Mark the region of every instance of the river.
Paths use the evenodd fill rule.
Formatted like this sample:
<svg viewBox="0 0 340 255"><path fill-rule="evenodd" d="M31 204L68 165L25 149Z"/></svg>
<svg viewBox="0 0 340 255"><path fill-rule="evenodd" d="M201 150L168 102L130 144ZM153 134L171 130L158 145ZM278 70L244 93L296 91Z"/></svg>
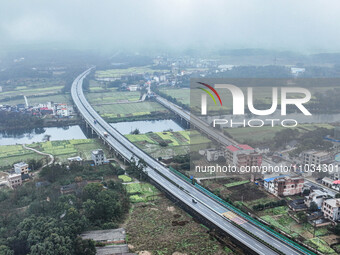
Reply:
<svg viewBox="0 0 340 255"><path fill-rule="evenodd" d="M85 139L90 137L86 133L86 129L82 128L78 125L72 126L58 127L34 128L36 129L28 130L21 129L6 131L0 131L0 145L30 144L34 142L40 142L45 141L48 135L50 141L62 140L81 139ZM181 131L183 128L173 120L148 120L144 121L136 121L116 123L110 124L122 134L128 134L137 128L141 133L154 132L161 132L165 130Z"/></svg>

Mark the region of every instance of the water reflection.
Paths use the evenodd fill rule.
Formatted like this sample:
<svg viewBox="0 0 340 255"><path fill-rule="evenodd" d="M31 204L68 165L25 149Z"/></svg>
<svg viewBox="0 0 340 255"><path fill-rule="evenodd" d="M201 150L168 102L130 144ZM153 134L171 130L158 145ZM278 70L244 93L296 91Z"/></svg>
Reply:
<svg viewBox="0 0 340 255"><path fill-rule="evenodd" d="M87 138L81 128L77 125L74 126L56 127L39 128L29 129L18 129L12 130L0 131L0 145L26 144L29 144L35 142L42 142L48 136L50 141L60 140L83 139Z"/></svg>
<svg viewBox="0 0 340 255"><path fill-rule="evenodd" d="M168 130L176 131L180 131L184 130L181 126L174 121L175 120L168 120L137 121L126 122L116 123L111 123L110 125L117 129L120 133L125 134L129 134L137 128L138 129L140 133L155 132L160 132Z"/></svg>
<svg viewBox="0 0 340 255"><path fill-rule="evenodd" d="M41 128L27 129L19 129L3 131L0 131L0 145L28 144L35 142L43 142L48 136L50 141L60 140L83 139L96 137L89 129L75 125L76 126L54 127ZM137 121L117 123L110 124L123 134L128 134L137 128L141 133L154 132L161 132L167 130L180 131L184 129L173 120L155 120L149 121Z"/></svg>

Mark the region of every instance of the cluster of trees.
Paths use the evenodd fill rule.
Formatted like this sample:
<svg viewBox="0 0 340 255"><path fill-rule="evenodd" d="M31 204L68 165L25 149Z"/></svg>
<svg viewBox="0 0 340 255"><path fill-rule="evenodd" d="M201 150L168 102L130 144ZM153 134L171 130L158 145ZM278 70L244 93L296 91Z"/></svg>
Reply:
<svg viewBox="0 0 340 255"><path fill-rule="evenodd" d="M140 134L140 132L138 128L136 128L136 129L130 132L130 134Z"/></svg>
<svg viewBox="0 0 340 255"><path fill-rule="evenodd" d="M57 165L46 166L48 167L43 168L39 174L42 177L46 180L53 183L54 182L61 179L61 177L66 176L72 171L79 172L77 171L77 167L74 163L72 166L72 168L69 168L69 169L63 165L55 164Z"/></svg>
<svg viewBox="0 0 340 255"><path fill-rule="evenodd" d="M308 105L308 108L311 112L316 113L339 113L340 105L339 96L340 98L340 88L333 88L335 89L324 91L326 92L318 92L314 94L315 100L311 101Z"/></svg>
<svg viewBox="0 0 340 255"><path fill-rule="evenodd" d="M190 154L185 154L187 155L177 155L173 157L173 162L178 163L185 163L190 161Z"/></svg>
<svg viewBox="0 0 340 255"><path fill-rule="evenodd" d="M267 204L262 204L262 203L255 205L251 208L256 211L260 211L265 209L277 207L286 205L286 201L283 199L275 202L274 201L266 203Z"/></svg>
<svg viewBox="0 0 340 255"><path fill-rule="evenodd" d="M340 224L338 224L334 226L329 229L334 233L334 234L339 236L340 234Z"/></svg>
<svg viewBox="0 0 340 255"><path fill-rule="evenodd" d="M190 170L190 154L185 154L187 155L178 155L173 157L173 163L177 163L178 165L178 167L175 167L179 169L179 170L188 171Z"/></svg>
<svg viewBox="0 0 340 255"><path fill-rule="evenodd" d="M12 129L19 129L24 127L25 129L31 129L35 127L42 126L43 124L43 120L38 117L28 114L20 112L14 112L0 111L0 129L7 129L5 130ZM24 122L24 126L23 125Z"/></svg>
<svg viewBox="0 0 340 255"><path fill-rule="evenodd" d="M323 78L328 77L326 78L333 77L338 78L340 75L340 66L338 65L334 65L333 67L317 66L308 66L305 71L305 72L300 75L301 78Z"/></svg>
<svg viewBox="0 0 340 255"><path fill-rule="evenodd" d="M111 57L104 69L107 69L112 68L113 64L111 63L115 63L114 68L119 69L123 69L131 67L136 67L141 66L152 65L153 61L151 57L133 54L132 55L123 53L118 53ZM117 62L118 63L120 64L118 66Z"/></svg>
<svg viewBox="0 0 340 255"><path fill-rule="evenodd" d="M120 78L122 79L117 79L108 83L107 82L107 87L110 88L117 88L119 92L120 91L126 91L127 87L125 86L128 84L136 84L143 85L145 81L146 81L142 75L132 75L130 76L124 76Z"/></svg>
<svg viewBox="0 0 340 255"><path fill-rule="evenodd" d="M68 50L45 50L41 49L35 50L14 51L2 57L2 67L6 67L0 74L0 80L9 80L21 78L38 78L53 77L53 70L49 67L64 67L63 71L73 70L77 68L80 71L84 71L88 63L95 64L100 64L104 59L93 53ZM22 61L14 62L13 59L19 59L23 57ZM65 76L68 74L60 75L61 76Z"/></svg>
<svg viewBox="0 0 340 255"><path fill-rule="evenodd" d="M168 144L166 141L163 141L159 142L159 144L161 147L165 147L169 145Z"/></svg>
<svg viewBox="0 0 340 255"><path fill-rule="evenodd" d="M308 218L305 212L300 211L300 213L299 211L296 215L300 222L302 223L306 223L308 222Z"/></svg>
<svg viewBox="0 0 340 255"><path fill-rule="evenodd" d="M31 170L32 171L38 170L38 169L42 167L43 163L42 164L42 160L40 160L30 159L28 162L29 167Z"/></svg>
<svg viewBox="0 0 340 255"><path fill-rule="evenodd" d="M332 143L324 140L324 137L333 133L333 129L321 128L316 128L318 129L302 132L297 129L287 128L280 131L276 132L273 139L274 143L271 143L277 148L284 147L290 142L295 140L299 143L297 149L291 152L291 156L297 155L305 150L312 149L328 150L332 147Z"/></svg>
<svg viewBox="0 0 340 255"><path fill-rule="evenodd" d="M146 166L146 162L142 159L141 159L137 162L132 158L129 165L126 169L126 173L140 180L148 180L148 176L146 172L142 171L144 170Z"/></svg>
<svg viewBox="0 0 340 255"><path fill-rule="evenodd" d="M36 187L34 183L27 183L13 191L0 191L0 254L11 255L15 254L20 255L28 254L33 255L43 254L58 255L63 254L89 255L96 254L95 245L93 241L89 240L83 240L78 237L80 233L90 228L115 228L129 210L129 201L128 196L124 187L120 182L109 181L106 183L91 183L86 185L81 191L71 195L60 195L58 183L64 174L72 178L74 172L81 172L84 167L73 165L68 169L64 166L56 166L45 167L42 171L43 180L47 177L51 177L55 182L45 187Z"/></svg>
<svg viewBox="0 0 340 255"><path fill-rule="evenodd" d="M282 147L286 146L289 142L297 138L299 134L299 131L296 129L286 128L276 133L274 137L274 142L276 147Z"/></svg>
<svg viewBox="0 0 340 255"><path fill-rule="evenodd" d="M117 78L117 80L110 82L108 85L109 88L117 88L121 87L124 82L122 80L118 80Z"/></svg>
<svg viewBox="0 0 340 255"><path fill-rule="evenodd" d="M329 150L332 148L333 144L329 141L324 140L324 137L328 135L332 135L333 131L333 129L321 128L317 128L317 129L303 133L297 137L298 145L297 149L296 149L290 153L293 157L295 154L295 156L299 155L302 151L313 149L322 150Z"/></svg>
<svg viewBox="0 0 340 255"><path fill-rule="evenodd" d="M82 67L75 67L67 70L63 77L62 77L65 82L65 84L61 91L63 93L69 93L74 80L77 76L85 70L85 67L81 66ZM93 77L93 73L90 73L83 81L83 89L86 91L88 91L89 87L89 81L91 78L89 77Z"/></svg>
<svg viewBox="0 0 340 255"><path fill-rule="evenodd" d="M86 228L88 223L86 218L82 217L76 209L69 208L63 220L48 216L31 216L24 219L18 226L16 230L16 236L8 237L9 244L9 248L13 248L14 254L60 254L75 254L79 255L84 254L89 255L96 254L95 245L93 241L89 240L83 240L79 237L77 235Z"/></svg>
<svg viewBox="0 0 340 255"><path fill-rule="evenodd" d="M95 180L102 179L102 177L115 175L119 169L114 167L111 165L104 165L100 167L96 168L89 166L91 165L86 165L82 166L75 163L68 166L66 165L59 165L59 164L48 166L42 169L39 175L44 179L52 183L56 182L60 184L64 185L68 184L73 181L76 177L80 177L85 180Z"/></svg>
<svg viewBox="0 0 340 255"><path fill-rule="evenodd" d="M83 195L82 199L83 203L84 214L91 224L97 226L101 226L105 228L114 228L118 226L116 224L129 209L129 200L126 191L121 183L117 183L110 181L107 185L107 189L103 189L103 185L98 183L89 184L85 187L83 191Z"/></svg>
<svg viewBox="0 0 340 255"><path fill-rule="evenodd" d="M318 211L318 209L319 209L317 204L313 201L313 202L310 203L309 211L312 212Z"/></svg>
<svg viewBox="0 0 340 255"><path fill-rule="evenodd" d="M18 77L35 78L51 78L52 76L52 71L44 72L40 72L36 70L33 70L30 66L23 64L25 63L21 63L19 64L10 66L4 70L5 71L0 72L0 80L6 80L17 79Z"/></svg>
<svg viewBox="0 0 340 255"><path fill-rule="evenodd" d="M89 92L90 88L90 84L88 76L87 77L83 79L83 83L82 86L83 84L83 89L85 92Z"/></svg>

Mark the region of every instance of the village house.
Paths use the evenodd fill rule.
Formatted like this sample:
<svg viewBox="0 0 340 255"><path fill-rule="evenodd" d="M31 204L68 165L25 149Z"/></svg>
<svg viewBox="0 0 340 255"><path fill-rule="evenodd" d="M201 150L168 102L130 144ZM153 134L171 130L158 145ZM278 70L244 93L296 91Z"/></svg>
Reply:
<svg viewBox="0 0 340 255"><path fill-rule="evenodd" d="M307 207L310 207L312 202L313 202L318 205L318 209L321 209L322 206L324 201L328 196L327 192L326 192L316 189L307 196L305 196L304 201Z"/></svg>
<svg viewBox="0 0 340 255"><path fill-rule="evenodd" d="M270 178L264 179L264 187L268 192L273 194L276 196L289 196L298 194L302 193L302 189L304 185L304 178L298 176L294 177L286 176L277 176Z"/></svg>
<svg viewBox="0 0 340 255"><path fill-rule="evenodd" d="M22 179L21 174L17 174L18 173L14 174L10 174L7 178L8 186L13 189L17 187L22 185Z"/></svg>
<svg viewBox="0 0 340 255"><path fill-rule="evenodd" d="M330 199L326 200L323 202L322 211L324 214L325 218L327 218L333 221L338 221L340 218L340 198L336 198L338 199Z"/></svg>
<svg viewBox="0 0 340 255"><path fill-rule="evenodd" d="M105 163L106 163L106 158L103 150L101 149L96 149L98 150L93 150L91 154L92 158L92 161L93 159L95 165L101 165Z"/></svg>
<svg viewBox="0 0 340 255"><path fill-rule="evenodd" d="M19 163L14 164L14 170L16 174L22 174L20 175L28 174L29 168L27 167L29 167L27 163L21 162Z"/></svg>
<svg viewBox="0 0 340 255"><path fill-rule="evenodd" d="M237 166L238 168L246 166L256 166L258 167L262 165L262 155L259 154L255 152L255 149L248 145L244 144L240 144L236 145L231 145L226 147L225 153L226 163L230 165Z"/></svg>

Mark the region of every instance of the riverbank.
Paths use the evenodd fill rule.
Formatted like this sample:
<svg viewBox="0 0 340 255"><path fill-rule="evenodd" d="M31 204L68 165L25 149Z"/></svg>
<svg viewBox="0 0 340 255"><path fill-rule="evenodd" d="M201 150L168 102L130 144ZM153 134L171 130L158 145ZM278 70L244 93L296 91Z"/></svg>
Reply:
<svg viewBox="0 0 340 255"><path fill-rule="evenodd" d="M42 119L41 123L34 124L34 123L28 126L18 125L1 125L1 122L0 125L0 131L6 131L22 129L24 130L31 129L39 128L56 127L60 127L78 125L82 124L82 120L78 117L74 117L76 118L68 119Z"/></svg>
<svg viewBox="0 0 340 255"><path fill-rule="evenodd" d="M102 116L105 121L109 123L131 122L134 121L150 121L170 119L175 119L176 117L173 113L169 112L166 113L162 112L153 112L155 113L151 113L148 115L135 115L120 117L110 117L104 114L103 116Z"/></svg>
<svg viewBox="0 0 340 255"><path fill-rule="evenodd" d="M78 124L73 126L49 127L45 127L22 129L17 129L2 131L0 131L0 145L30 144L39 142L50 141L68 140L77 139L86 139L87 137L82 129Z"/></svg>

